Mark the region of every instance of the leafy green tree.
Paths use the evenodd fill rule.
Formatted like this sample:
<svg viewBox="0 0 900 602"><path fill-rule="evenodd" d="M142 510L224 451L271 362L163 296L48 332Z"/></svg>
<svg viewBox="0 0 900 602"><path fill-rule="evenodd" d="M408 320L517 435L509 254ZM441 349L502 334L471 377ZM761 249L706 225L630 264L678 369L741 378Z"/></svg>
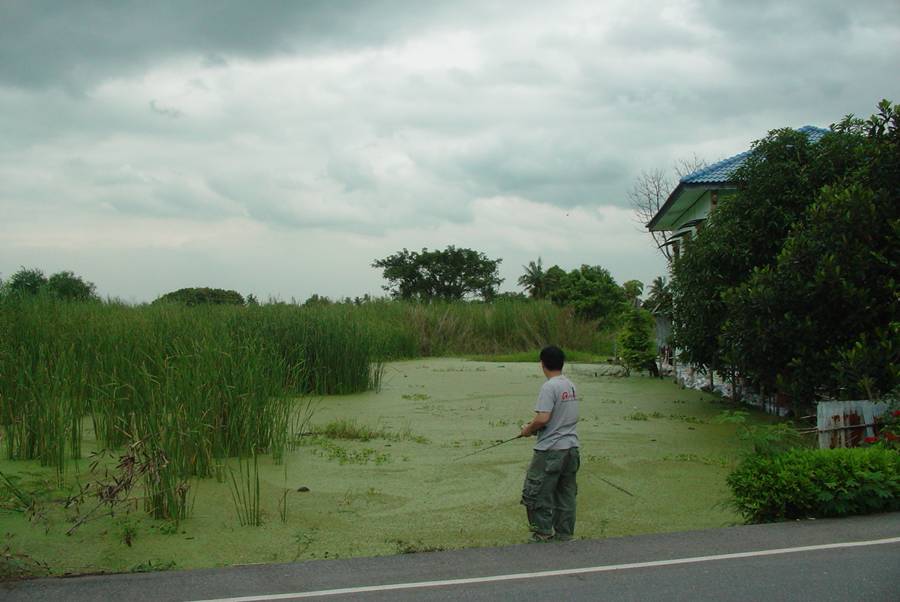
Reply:
<svg viewBox="0 0 900 602"><path fill-rule="evenodd" d="M507 292L498 293L494 298L494 301L528 301L529 297L520 292L511 292L507 291Z"/></svg>
<svg viewBox="0 0 900 602"><path fill-rule="evenodd" d="M546 274L542 267L542 259L539 257L536 262L532 261L526 266L522 266L525 271L523 275L518 278L518 284L524 288L531 298L537 299L541 299L545 297L547 292L547 285Z"/></svg>
<svg viewBox="0 0 900 602"><path fill-rule="evenodd" d="M693 240L686 242L683 255L673 262L672 296L675 309L673 328L676 345L682 349L683 360L713 370L729 369L736 360L722 344L722 330L729 313L723 297L727 290L746 281L755 268L772 264L791 228L823 183L814 163L817 149L804 133L789 129L771 131L767 137L755 143L751 154L736 174L740 191L719 206L709 217L706 225Z"/></svg>
<svg viewBox="0 0 900 602"><path fill-rule="evenodd" d="M640 370L649 367L655 360L656 355L652 333L652 317L647 311L632 307L626 313L624 326L618 337L618 352L626 371L626 375L630 375L631 370Z"/></svg>
<svg viewBox="0 0 900 602"><path fill-rule="evenodd" d="M544 282L545 293L548 298L552 298L554 292L559 291L563 285L564 281L567 279L568 275L564 270L557 265L553 265L545 271Z"/></svg>
<svg viewBox="0 0 900 602"><path fill-rule="evenodd" d="M429 251L426 247L420 252L404 249L387 257L373 262L372 267L383 269L383 277L390 283L383 288L395 298L426 301L435 300L451 301L474 297L490 300L497 294L497 290L502 281L498 274L500 259L490 259L485 254L466 248L457 248L451 245L444 250Z"/></svg>
<svg viewBox="0 0 900 602"><path fill-rule="evenodd" d="M223 289L202 287L193 287L189 288L183 288L160 296L154 303L181 303L190 306L209 304L221 304L244 305L245 301L242 295L236 291Z"/></svg>
<svg viewBox="0 0 900 602"><path fill-rule="evenodd" d="M822 395L845 397L874 396L892 389L900 377L900 323L897 280L900 246L900 108L883 101L878 114L865 121L847 117L813 146L789 131L776 131L757 144L740 174L741 191L720 206L672 269L676 340L690 361L719 369L724 367L736 370L770 392L776 389L793 394L796 406L804 406Z"/></svg>
<svg viewBox="0 0 900 602"><path fill-rule="evenodd" d="M632 306L636 308L641 306L640 298L643 293L644 286L643 282L636 280L630 280L623 283L622 288L627 302Z"/></svg>
<svg viewBox="0 0 900 602"><path fill-rule="evenodd" d="M332 305L333 301L327 296L321 295L314 293L302 304L307 307L318 306L325 306Z"/></svg>
<svg viewBox="0 0 900 602"><path fill-rule="evenodd" d="M46 288L51 294L60 299L67 300L80 301L97 300L96 289L94 283L86 281L79 276L70 271L61 271L50 276L46 284Z"/></svg>
<svg viewBox="0 0 900 602"><path fill-rule="evenodd" d="M597 266L583 265L578 269L565 273L555 265L547 271L548 279L553 283L553 287L548 289L549 298L559 305L570 306L582 317L599 321L601 327L608 327L615 323L620 315L625 304L625 295L607 269Z"/></svg>
<svg viewBox="0 0 900 602"><path fill-rule="evenodd" d="M7 282L6 287L9 293L17 295L36 295L47 285L47 279L42 271L37 268L29 268L21 267L17 272L13 274Z"/></svg>

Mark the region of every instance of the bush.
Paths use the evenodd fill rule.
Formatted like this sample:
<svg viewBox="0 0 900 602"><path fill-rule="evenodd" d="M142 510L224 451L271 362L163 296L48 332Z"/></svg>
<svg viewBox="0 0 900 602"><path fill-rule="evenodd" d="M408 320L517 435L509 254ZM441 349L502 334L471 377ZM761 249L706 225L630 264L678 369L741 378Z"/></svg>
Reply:
<svg viewBox="0 0 900 602"><path fill-rule="evenodd" d="M728 476L727 481L733 492L735 506L748 522L765 522L812 517L832 517L900 510L900 453L881 447L847 449L793 449L777 455L753 455L744 459L735 471Z"/></svg>

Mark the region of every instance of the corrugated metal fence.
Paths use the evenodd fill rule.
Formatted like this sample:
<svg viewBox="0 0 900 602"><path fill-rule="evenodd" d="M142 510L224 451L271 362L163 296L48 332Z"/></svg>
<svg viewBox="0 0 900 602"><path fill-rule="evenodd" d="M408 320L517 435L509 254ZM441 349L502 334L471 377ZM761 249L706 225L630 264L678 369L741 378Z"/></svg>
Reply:
<svg viewBox="0 0 900 602"><path fill-rule="evenodd" d="M817 405L817 426L819 441L819 448L855 447L861 444L866 437L875 436L875 418L884 414L888 408L887 403L874 402L867 400L857 400L855 401L820 401Z"/></svg>

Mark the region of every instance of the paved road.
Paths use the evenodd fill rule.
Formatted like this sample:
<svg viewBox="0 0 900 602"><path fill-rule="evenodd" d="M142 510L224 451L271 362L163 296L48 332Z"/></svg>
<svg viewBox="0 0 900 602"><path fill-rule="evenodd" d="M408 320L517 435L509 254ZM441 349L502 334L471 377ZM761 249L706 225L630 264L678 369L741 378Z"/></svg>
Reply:
<svg viewBox="0 0 900 602"><path fill-rule="evenodd" d="M809 600L819 602L833 600L900 601L900 513L836 520L810 521L553 544L524 545L397 556L128 575L94 576L64 579L45 579L0 586L0 601L81 600L178 601L214 600L223 602L301 599L386 601L405 600L639 600L646 602L669 600Z"/></svg>

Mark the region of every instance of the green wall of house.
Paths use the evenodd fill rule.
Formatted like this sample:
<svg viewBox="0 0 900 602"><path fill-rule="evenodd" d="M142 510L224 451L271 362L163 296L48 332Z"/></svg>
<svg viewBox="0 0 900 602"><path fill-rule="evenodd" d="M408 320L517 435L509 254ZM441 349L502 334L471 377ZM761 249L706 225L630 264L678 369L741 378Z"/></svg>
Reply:
<svg viewBox="0 0 900 602"><path fill-rule="evenodd" d="M696 201L692 206L682 213L676 220L671 227L671 231L676 231L682 228L683 224L693 220L706 218L710 213L712 205L712 197L711 190L706 190ZM718 190L718 203L727 202L727 198L734 194L734 190Z"/></svg>

